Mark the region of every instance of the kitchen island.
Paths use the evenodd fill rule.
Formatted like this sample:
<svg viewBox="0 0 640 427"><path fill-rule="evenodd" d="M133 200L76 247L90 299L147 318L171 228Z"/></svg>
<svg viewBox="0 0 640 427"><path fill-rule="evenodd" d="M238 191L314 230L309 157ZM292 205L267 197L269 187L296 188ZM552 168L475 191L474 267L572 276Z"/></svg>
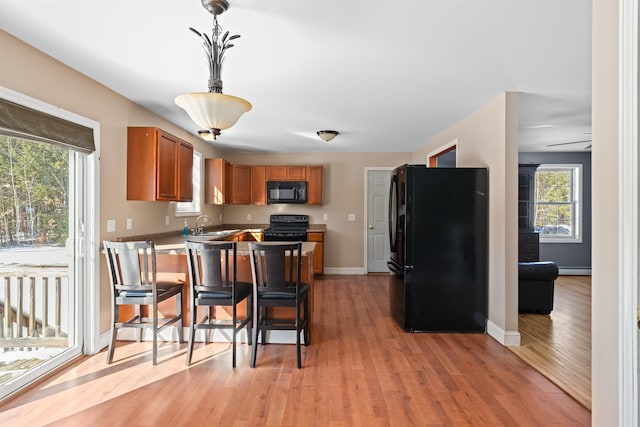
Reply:
<svg viewBox="0 0 640 427"><path fill-rule="evenodd" d="M187 330L191 322L190 303L191 293L187 265L185 245L186 238L181 236L155 237L158 279L169 279L183 281L183 298L182 305L184 326ZM312 286L309 295L309 328L313 330L314 294L314 273L313 269L314 261L315 242L302 242L302 258L301 281ZM251 283L252 279L249 249L249 242L240 240L237 244L237 281ZM295 343L295 333L291 331L272 331L267 337L267 342L278 343ZM295 318L295 308L287 307L273 307L270 315L280 318ZM159 303L159 310L162 316L175 316L175 303L173 299ZM219 308L215 312L216 319L230 319L229 307ZM120 311L120 320L125 320L131 317L133 309L129 307L122 307ZM238 318L246 315L246 300L238 305ZM222 237L212 238L189 236L189 239L200 240L226 240ZM213 340L228 340L225 335L216 331ZM204 316L204 309L199 307L198 320ZM240 334L240 340L246 339L245 334ZM199 334L195 339L202 340L203 335ZM185 331L185 340L189 332ZM122 338L127 339L123 334Z"/></svg>

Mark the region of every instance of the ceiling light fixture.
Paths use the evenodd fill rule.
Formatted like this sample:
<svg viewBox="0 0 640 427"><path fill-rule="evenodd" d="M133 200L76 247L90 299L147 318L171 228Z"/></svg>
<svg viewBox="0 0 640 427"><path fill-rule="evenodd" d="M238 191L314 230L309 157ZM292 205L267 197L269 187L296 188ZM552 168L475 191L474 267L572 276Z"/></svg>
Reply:
<svg viewBox="0 0 640 427"><path fill-rule="evenodd" d="M206 33L201 33L193 28L188 28L200 37L209 63L209 69L208 92L199 92L180 95L175 98L175 103L186 111L190 117L198 126L207 130L214 140L220 135L221 131L229 128L234 125L241 116L253 107L249 102L241 98L223 94L222 89L221 70L226 50L234 46L231 41L240 37L239 35L229 35L229 31L223 32L217 21L217 17L229 8L228 0L201 0L202 6L213 15L213 25L211 39Z"/></svg>
<svg viewBox="0 0 640 427"><path fill-rule="evenodd" d="M328 142L332 140L340 133L334 130L319 130L321 131L317 131L317 135L323 140L326 142Z"/></svg>

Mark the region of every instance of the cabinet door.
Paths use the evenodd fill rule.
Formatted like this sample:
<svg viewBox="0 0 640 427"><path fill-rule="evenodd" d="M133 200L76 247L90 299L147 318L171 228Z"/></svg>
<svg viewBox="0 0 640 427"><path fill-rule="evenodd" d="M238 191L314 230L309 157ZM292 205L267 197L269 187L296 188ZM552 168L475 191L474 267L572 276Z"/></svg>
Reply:
<svg viewBox="0 0 640 427"><path fill-rule="evenodd" d="M205 159L205 203L209 204L222 205L228 203L229 199L228 195L229 189L229 184L230 166L228 162L221 158L215 158L213 159Z"/></svg>
<svg viewBox="0 0 640 427"><path fill-rule="evenodd" d="M306 174L308 183L307 187L307 204L314 204L318 205L322 204L322 192L323 170L322 166L307 166Z"/></svg>
<svg viewBox="0 0 640 427"><path fill-rule="evenodd" d="M231 164L231 204L251 204L251 167L246 165L239 165Z"/></svg>
<svg viewBox="0 0 640 427"><path fill-rule="evenodd" d="M156 199L170 201L178 199L178 153L179 139L160 130L158 130L157 153L157 158L156 179L157 183L156 192Z"/></svg>
<svg viewBox="0 0 640 427"><path fill-rule="evenodd" d="M315 242L316 244L314 252L314 274L323 274L324 262L324 232L307 232L307 240Z"/></svg>
<svg viewBox="0 0 640 427"><path fill-rule="evenodd" d="M251 203L255 205L266 205L266 166L251 166Z"/></svg>
<svg viewBox="0 0 640 427"><path fill-rule="evenodd" d="M266 166L266 177L267 181L283 180L287 180L287 173L286 166Z"/></svg>
<svg viewBox="0 0 640 427"><path fill-rule="evenodd" d="M179 183L178 181L179 189L179 200L183 202L191 202L193 197L193 146L185 141L180 140L178 157L179 161L178 165L179 173Z"/></svg>
<svg viewBox="0 0 640 427"><path fill-rule="evenodd" d="M287 166L286 170L287 174L287 179L290 180L305 180L306 178L306 167L304 166Z"/></svg>

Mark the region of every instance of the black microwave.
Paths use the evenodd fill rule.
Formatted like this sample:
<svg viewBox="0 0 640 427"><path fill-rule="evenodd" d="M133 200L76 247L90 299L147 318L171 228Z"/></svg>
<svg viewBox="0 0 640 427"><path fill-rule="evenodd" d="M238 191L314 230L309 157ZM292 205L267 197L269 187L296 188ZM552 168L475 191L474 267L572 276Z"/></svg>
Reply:
<svg viewBox="0 0 640 427"><path fill-rule="evenodd" d="M307 181L267 181L267 204L282 203L290 203L305 204L307 201Z"/></svg>

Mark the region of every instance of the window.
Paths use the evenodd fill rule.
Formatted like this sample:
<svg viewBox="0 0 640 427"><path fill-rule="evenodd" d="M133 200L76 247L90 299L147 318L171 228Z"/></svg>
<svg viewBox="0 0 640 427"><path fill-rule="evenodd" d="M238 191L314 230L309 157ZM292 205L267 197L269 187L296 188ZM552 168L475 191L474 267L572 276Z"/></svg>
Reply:
<svg viewBox="0 0 640 427"><path fill-rule="evenodd" d="M542 164L535 173L535 213L534 220L535 230L540 233L540 242L548 242L581 243L581 216L582 210L581 195L582 165Z"/></svg>
<svg viewBox="0 0 640 427"><path fill-rule="evenodd" d="M201 214L201 188L202 166L202 157L201 153L194 151L193 158L193 194L191 202L177 202L175 209L175 216L192 216Z"/></svg>

